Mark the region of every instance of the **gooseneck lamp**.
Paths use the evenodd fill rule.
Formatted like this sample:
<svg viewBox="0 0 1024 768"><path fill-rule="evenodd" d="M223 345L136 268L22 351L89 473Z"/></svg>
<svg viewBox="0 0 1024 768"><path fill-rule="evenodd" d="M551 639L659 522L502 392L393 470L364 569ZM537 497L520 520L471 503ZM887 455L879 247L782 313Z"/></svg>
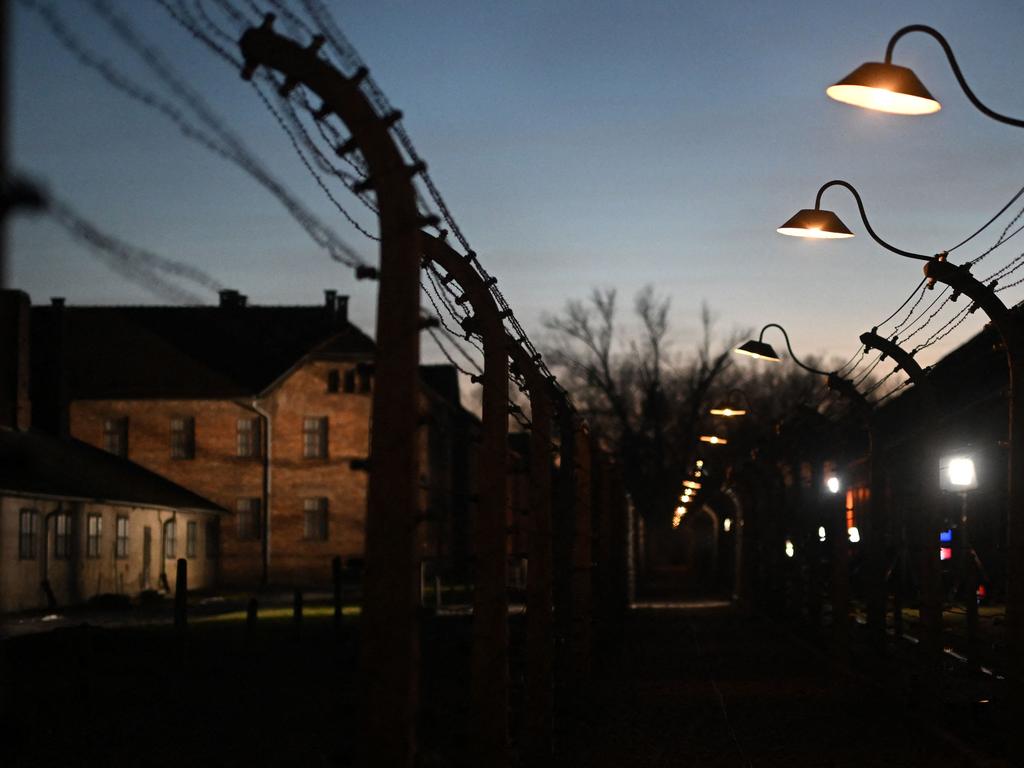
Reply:
<svg viewBox="0 0 1024 768"><path fill-rule="evenodd" d="M872 228L866 214L861 196L853 185L843 180L831 180L823 185L817 192L814 209L802 209L776 230L779 234L809 238L846 238L855 236L833 211L820 209L823 192L831 187L840 186L850 191L855 198L863 223L870 236L885 249L907 258L930 261L936 257L905 251L886 242Z"/></svg>
<svg viewBox="0 0 1024 768"><path fill-rule="evenodd" d="M898 30L889 41L883 62L866 62L843 79L826 89L827 95L835 100L856 106L894 114L911 115L931 114L940 110L941 106L912 70L892 63L892 55L897 40L912 32L923 32L934 38L943 49L958 83L965 94L974 106L985 115L1000 122L1024 128L1024 120L1012 118L993 111L979 100L967 83L948 42L938 31L928 25L909 25Z"/></svg>
<svg viewBox="0 0 1024 768"><path fill-rule="evenodd" d="M778 362L780 358L771 345L763 341L764 333L770 328L777 328L782 334L785 340L787 349L793 361L801 368L811 373L820 375L829 376L829 372L819 370L805 364L797 358L792 349L788 335L784 328L780 324L771 323L764 326L761 330L757 340L749 340L742 345L734 349L735 353L773 362Z"/></svg>

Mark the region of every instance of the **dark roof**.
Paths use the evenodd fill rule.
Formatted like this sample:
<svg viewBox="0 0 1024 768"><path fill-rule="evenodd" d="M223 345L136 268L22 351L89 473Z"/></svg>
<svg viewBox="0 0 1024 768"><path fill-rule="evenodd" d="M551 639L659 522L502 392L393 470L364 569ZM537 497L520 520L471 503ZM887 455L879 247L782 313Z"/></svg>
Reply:
<svg viewBox="0 0 1024 768"><path fill-rule="evenodd" d="M375 343L341 314L322 306L144 307L42 307L32 309L33 382L47 382L59 371L58 352L62 345L66 354L67 394L73 398L158 397L227 397L256 395L266 389L311 351L326 357L365 359L374 356ZM63 343L58 331L63 326Z"/></svg>
<svg viewBox="0 0 1024 768"><path fill-rule="evenodd" d="M0 429L0 490L31 494L215 512L224 512L223 508L161 476L131 462L72 438L60 439L40 432Z"/></svg>

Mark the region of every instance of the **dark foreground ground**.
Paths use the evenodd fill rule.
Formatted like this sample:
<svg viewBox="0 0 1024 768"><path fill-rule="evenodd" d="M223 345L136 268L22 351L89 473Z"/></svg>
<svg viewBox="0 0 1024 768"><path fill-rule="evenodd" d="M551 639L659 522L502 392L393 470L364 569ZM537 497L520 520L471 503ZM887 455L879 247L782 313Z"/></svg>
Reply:
<svg viewBox="0 0 1024 768"><path fill-rule="evenodd" d="M168 626L114 628L70 627L0 641L3 681L0 720L2 766L95 765L339 766L351 764L359 704L355 694L356 620L349 616L337 630L329 616L307 616L298 633L287 618L262 619L252 635L241 621L227 619L192 623L183 657ZM933 725L962 720L963 711L946 707L927 712L896 688L886 691L849 677L835 676L824 656L773 623L726 608L633 610L627 620L624 651L596 653L593 683L577 687L558 725L556 765L628 768L654 766L963 766L980 764ZM421 766L464 766L469 736L468 669L470 626L468 617L424 618L421 740ZM1000 728L966 728L975 758ZM521 657L512 656L512 705L514 725L521 691ZM512 638L521 648L522 617L514 617Z"/></svg>

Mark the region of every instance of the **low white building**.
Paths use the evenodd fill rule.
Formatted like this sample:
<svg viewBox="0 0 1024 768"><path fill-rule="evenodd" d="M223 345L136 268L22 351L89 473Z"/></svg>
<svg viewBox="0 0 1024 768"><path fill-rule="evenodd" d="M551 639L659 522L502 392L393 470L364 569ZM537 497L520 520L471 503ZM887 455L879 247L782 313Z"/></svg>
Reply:
<svg viewBox="0 0 1024 768"><path fill-rule="evenodd" d="M189 588L213 587L217 576L220 507L158 475L128 461L73 439L53 437L36 431L0 428L0 613L79 603L98 594L136 594L147 589L174 590L177 558L187 559Z"/></svg>

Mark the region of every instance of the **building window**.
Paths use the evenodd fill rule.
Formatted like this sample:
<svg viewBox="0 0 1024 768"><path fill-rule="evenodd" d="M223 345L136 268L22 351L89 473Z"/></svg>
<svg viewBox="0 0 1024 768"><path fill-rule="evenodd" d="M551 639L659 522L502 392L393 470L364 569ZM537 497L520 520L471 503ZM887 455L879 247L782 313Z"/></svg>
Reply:
<svg viewBox="0 0 1024 768"><path fill-rule="evenodd" d="M164 537L164 554L166 559L174 559L176 556L176 521L172 519L165 522L163 527Z"/></svg>
<svg viewBox="0 0 1024 768"><path fill-rule="evenodd" d="M211 559L217 557L219 553L219 520L210 520L206 522L205 529L206 551L206 557Z"/></svg>
<svg viewBox="0 0 1024 768"><path fill-rule="evenodd" d="M244 498L236 500L236 511L238 515L238 539L243 540L256 540L260 538L261 526L261 500L257 498Z"/></svg>
<svg viewBox="0 0 1024 768"><path fill-rule="evenodd" d="M103 437L105 450L117 456L126 457L128 454L128 417L116 417L104 419L104 432Z"/></svg>
<svg viewBox="0 0 1024 768"><path fill-rule="evenodd" d="M186 558L192 558L196 557L197 545L197 523L193 521L188 521L186 527Z"/></svg>
<svg viewBox="0 0 1024 768"><path fill-rule="evenodd" d="M336 369L332 369L328 371L327 380L327 393L338 393L340 389L340 372Z"/></svg>
<svg viewBox="0 0 1024 768"><path fill-rule="evenodd" d="M66 559L70 556L71 540L71 515L67 513L58 513L55 517L54 524L54 557L57 559Z"/></svg>
<svg viewBox="0 0 1024 768"><path fill-rule="evenodd" d="M369 393L371 389L372 373L370 365L365 364L359 364L357 367L358 389L360 393Z"/></svg>
<svg viewBox="0 0 1024 768"><path fill-rule="evenodd" d="M36 546L38 530L38 512L30 509L21 509L19 517L19 559L26 560L34 560L36 557Z"/></svg>
<svg viewBox="0 0 1024 768"><path fill-rule="evenodd" d="M306 540L327 541L328 499L324 497L308 498L304 500L304 537Z"/></svg>
<svg viewBox="0 0 1024 768"><path fill-rule="evenodd" d="M237 421L237 456L244 458L255 458L261 456L261 445L260 422L259 418L242 418Z"/></svg>
<svg viewBox="0 0 1024 768"><path fill-rule="evenodd" d="M308 458L325 458L327 454L327 443L328 421L326 417L305 417L303 421L303 457Z"/></svg>
<svg viewBox="0 0 1024 768"><path fill-rule="evenodd" d="M171 457L177 459L193 459L195 455L195 427L194 418L190 416L179 416L171 418Z"/></svg>
<svg viewBox="0 0 1024 768"><path fill-rule="evenodd" d="M128 553L129 519L127 516L117 515L116 522L115 557L120 559L127 558Z"/></svg>
<svg viewBox="0 0 1024 768"><path fill-rule="evenodd" d="M356 376L354 367L345 371L344 376L343 388L345 393L354 393L356 388Z"/></svg>
<svg viewBox="0 0 1024 768"><path fill-rule="evenodd" d="M86 555L90 558L99 558L101 550L102 526L102 516L98 514L91 514L87 516L87 540Z"/></svg>

